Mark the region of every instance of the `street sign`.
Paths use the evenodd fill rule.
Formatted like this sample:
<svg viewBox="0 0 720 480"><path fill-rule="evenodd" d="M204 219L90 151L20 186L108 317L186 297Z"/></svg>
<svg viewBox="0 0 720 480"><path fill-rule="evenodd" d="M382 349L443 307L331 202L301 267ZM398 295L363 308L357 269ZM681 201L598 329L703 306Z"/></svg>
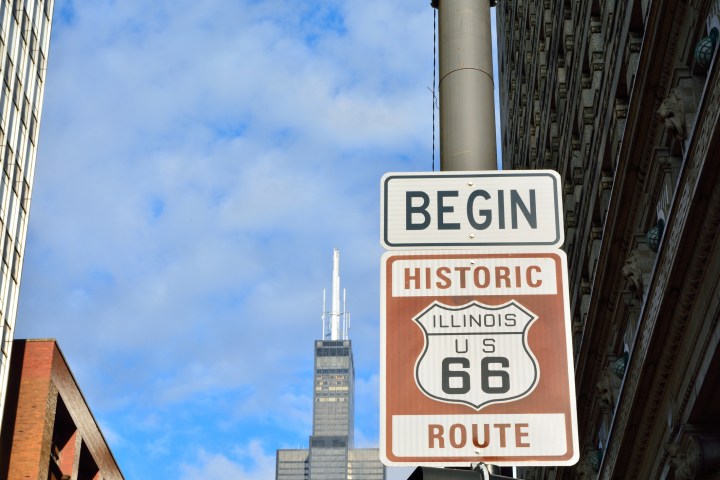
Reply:
<svg viewBox="0 0 720 480"><path fill-rule="evenodd" d="M566 254L558 249L543 249L530 252L460 251L389 252L384 255L381 266L381 458L386 465L423 465L464 466L478 462L500 465L573 465L579 457L567 279Z"/></svg>
<svg viewBox="0 0 720 480"><path fill-rule="evenodd" d="M564 240L561 206L561 181L557 172L550 170L517 171L386 173L381 182L381 242L386 249L476 248L489 247L533 246L560 248Z"/></svg>

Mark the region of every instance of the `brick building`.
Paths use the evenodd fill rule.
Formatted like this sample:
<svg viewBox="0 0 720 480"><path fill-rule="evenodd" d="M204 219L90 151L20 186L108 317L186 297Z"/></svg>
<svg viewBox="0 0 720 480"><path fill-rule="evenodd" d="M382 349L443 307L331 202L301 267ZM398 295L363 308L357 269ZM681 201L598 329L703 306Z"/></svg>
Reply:
<svg viewBox="0 0 720 480"><path fill-rule="evenodd" d="M10 364L6 406L0 438L0 479L15 480L59 480L63 479L84 480L115 480L124 478L55 340L15 340Z"/></svg>

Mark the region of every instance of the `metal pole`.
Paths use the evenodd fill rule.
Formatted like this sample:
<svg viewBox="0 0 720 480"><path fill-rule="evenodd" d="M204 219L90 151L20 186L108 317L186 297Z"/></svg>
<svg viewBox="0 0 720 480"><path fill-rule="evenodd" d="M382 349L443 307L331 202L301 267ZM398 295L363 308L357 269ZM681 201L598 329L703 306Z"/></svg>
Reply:
<svg viewBox="0 0 720 480"><path fill-rule="evenodd" d="M432 0L431 5L438 9L439 51L440 137L440 149L441 171L495 170L497 166L495 131L494 85L493 77L490 15L490 6L494 6L496 0Z"/></svg>
<svg viewBox="0 0 720 480"><path fill-rule="evenodd" d="M496 5L496 0L431 0L431 5L438 9L439 55L440 135L441 171L497 170L497 158L495 133L494 82L493 78L490 7ZM497 466L482 464L483 472L487 477L499 471Z"/></svg>

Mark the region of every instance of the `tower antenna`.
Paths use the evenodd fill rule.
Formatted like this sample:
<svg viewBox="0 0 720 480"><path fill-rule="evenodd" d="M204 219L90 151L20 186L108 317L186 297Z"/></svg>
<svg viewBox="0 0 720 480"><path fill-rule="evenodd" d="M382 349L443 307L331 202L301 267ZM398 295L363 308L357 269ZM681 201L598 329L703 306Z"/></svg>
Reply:
<svg viewBox="0 0 720 480"><path fill-rule="evenodd" d="M347 312L346 307L346 289L343 289L343 340L347 340L348 338L348 333L349 323L348 325L349 317L348 319L349 315Z"/></svg>
<svg viewBox="0 0 720 480"><path fill-rule="evenodd" d="M340 252L339 249L335 248L333 254L333 270L332 293L332 309L330 313L331 319L331 340L340 340L341 333L340 332L340 318L341 314L340 309L340 286L339 263Z"/></svg>
<svg viewBox="0 0 720 480"><path fill-rule="evenodd" d="M326 289L323 289L323 302L321 319L322 323L322 334L321 339L325 340L325 334L326 312Z"/></svg>

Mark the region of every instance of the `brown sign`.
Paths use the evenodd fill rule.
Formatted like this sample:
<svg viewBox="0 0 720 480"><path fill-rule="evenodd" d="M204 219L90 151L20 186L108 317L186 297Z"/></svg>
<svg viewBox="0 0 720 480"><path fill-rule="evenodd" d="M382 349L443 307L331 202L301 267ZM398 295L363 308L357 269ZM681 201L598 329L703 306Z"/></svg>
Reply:
<svg viewBox="0 0 720 480"><path fill-rule="evenodd" d="M382 260L381 373L381 455L387 465L419 464L460 465L481 462L503 465L572 465L578 458L576 414L568 300L566 255L559 250L528 253L435 252L386 253Z"/></svg>

